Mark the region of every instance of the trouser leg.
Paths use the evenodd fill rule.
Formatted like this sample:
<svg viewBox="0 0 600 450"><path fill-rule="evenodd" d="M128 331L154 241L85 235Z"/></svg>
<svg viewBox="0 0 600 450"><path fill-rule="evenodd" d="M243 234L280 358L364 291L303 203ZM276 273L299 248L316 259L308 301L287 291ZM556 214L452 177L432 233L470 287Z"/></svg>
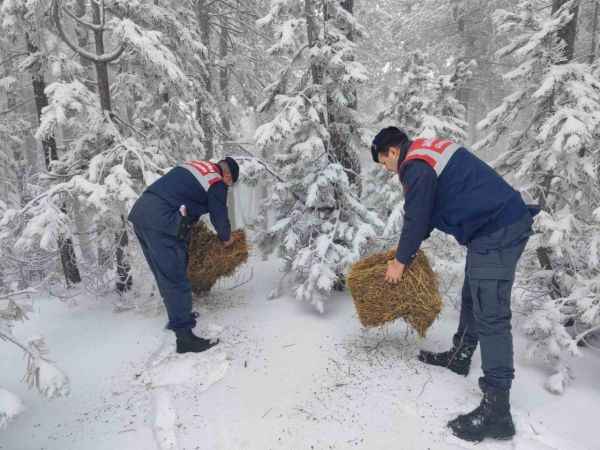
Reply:
<svg viewBox="0 0 600 450"><path fill-rule="evenodd" d="M185 241L178 240L174 237L153 230L137 228L136 232L143 240L142 249L154 274L169 317L168 329L194 328L196 322L192 312L192 299L191 286L187 276L187 264L188 260L187 245Z"/></svg>
<svg viewBox="0 0 600 450"><path fill-rule="evenodd" d="M459 326L455 335L454 334L453 342L455 347L462 347L463 345L476 346L478 342L477 328L473 311L473 299L470 286L469 278L465 270L465 276L461 294L461 305Z"/></svg>
<svg viewBox="0 0 600 450"><path fill-rule="evenodd" d="M511 294L516 266L526 244L526 240L509 248L496 250L490 250L483 253L470 252L470 264L468 269L471 294L473 301L473 313L476 324L481 353L484 376L482 382L487 385L500 389L510 389L514 375L511 298Z"/></svg>

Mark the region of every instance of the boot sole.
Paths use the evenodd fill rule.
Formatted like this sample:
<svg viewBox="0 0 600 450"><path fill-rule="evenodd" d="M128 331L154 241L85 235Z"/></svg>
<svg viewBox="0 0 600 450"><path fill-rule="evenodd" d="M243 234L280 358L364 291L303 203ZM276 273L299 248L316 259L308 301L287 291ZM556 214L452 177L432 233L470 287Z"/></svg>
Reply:
<svg viewBox="0 0 600 450"><path fill-rule="evenodd" d="M188 347L181 347L177 346L176 351L176 353L180 354L191 353L202 353L207 351L219 344L218 340L217 342L211 345L205 349L198 351L193 351L195 350Z"/></svg>
<svg viewBox="0 0 600 450"><path fill-rule="evenodd" d="M471 435L464 435L458 434L448 423L448 427L452 432L452 434L456 437L465 441L472 442L481 442L487 438L502 441L506 441L510 440L514 437L516 433L514 431L510 434L495 432L483 435L484 436L479 435L475 436Z"/></svg>
<svg viewBox="0 0 600 450"><path fill-rule="evenodd" d="M446 365L442 364L438 364L431 362L426 361L423 359L419 357L417 357L418 360L423 363L432 366L438 367L445 368L454 373L458 375L466 377L469 374L470 368L465 371L457 371Z"/></svg>

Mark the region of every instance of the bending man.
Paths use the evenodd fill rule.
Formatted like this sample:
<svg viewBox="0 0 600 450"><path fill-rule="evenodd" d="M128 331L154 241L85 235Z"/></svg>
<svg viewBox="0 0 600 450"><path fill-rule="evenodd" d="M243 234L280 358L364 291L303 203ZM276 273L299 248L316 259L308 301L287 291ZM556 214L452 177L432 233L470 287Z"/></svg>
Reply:
<svg viewBox="0 0 600 450"><path fill-rule="evenodd" d="M423 240L427 239L434 228L454 236L459 243L467 247L467 255L459 325L450 350L442 353L420 351L419 358L423 363L445 367L460 375L468 375L472 356L479 342L481 350L483 377L478 380L484 396L480 406L471 412L450 421L448 425L457 437L471 441L479 441L487 437L507 440L515 434L509 403L509 393L514 376L510 297L517 263L532 232L532 216L538 212L527 207L520 194L490 167L462 146L443 139L416 139L412 141L399 128L389 127L380 131L373 141L371 150L374 161L384 165L387 170L398 173L405 195L405 213L402 231L395 259L389 262L386 279L396 284L413 259Z"/></svg>
<svg viewBox="0 0 600 450"><path fill-rule="evenodd" d="M231 232L226 201L228 187L237 181L239 173L238 163L232 158L228 157L216 164L204 161L190 161L175 167L148 187L133 206L128 218L133 225L145 257L154 276L168 313L168 328L176 332L177 353L200 352L207 350L218 343L196 336L192 331L196 324L196 314L192 312L192 298L191 287L187 274L188 252L187 242L191 226L203 215L208 213L219 237L226 247L232 244Z"/></svg>

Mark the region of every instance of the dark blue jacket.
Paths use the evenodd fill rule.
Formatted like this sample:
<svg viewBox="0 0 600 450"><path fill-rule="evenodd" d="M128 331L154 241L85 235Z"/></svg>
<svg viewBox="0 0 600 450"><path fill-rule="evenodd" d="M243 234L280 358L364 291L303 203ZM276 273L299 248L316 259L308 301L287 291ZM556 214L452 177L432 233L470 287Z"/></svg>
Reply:
<svg viewBox="0 0 600 450"><path fill-rule="evenodd" d="M409 265L423 241L428 237L434 228L454 236L460 244L466 245L474 238L492 233L517 221L529 212L519 192L514 189L498 174L489 166L466 149L461 147L452 157L439 177L431 166L421 160L412 160L402 166L399 176L405 192L405 212L402 232L395 259Z"/></svg>
<svg viewBox="0 0 600 450"><path fill-rule="evenodd" d="M223 241L229 240L231 231L227 206L227 185L223 182L219 182L213 185L206 191L203 187L187 169L180 167L175 167L148 187L134 205L129 214L128 220L138 226L161 231L169 235L176 236L180 217L179 209L182 204L186 206L188 215L195 220L206 213L210 213L210 219L219 237Z"/></svg>

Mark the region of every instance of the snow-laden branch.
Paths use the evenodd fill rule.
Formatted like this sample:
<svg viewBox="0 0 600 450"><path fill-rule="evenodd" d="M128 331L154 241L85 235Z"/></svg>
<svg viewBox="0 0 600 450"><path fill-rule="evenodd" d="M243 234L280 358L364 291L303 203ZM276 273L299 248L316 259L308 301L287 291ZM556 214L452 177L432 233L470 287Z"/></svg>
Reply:
<svg viewBox="0 0 600 450"><path fill-rule="evenodd" d="M24 380L30 388L35 387L41 395L47 398L63 397L69 395L70 389L70 383L68 377L48 360L44 356L48 351L42 338L31 339L28 346L24 345L7 333L0 332L0 339L5 340L12 343L21 349L27 356L27 368Z"/></svg>
<svg viewBox="0 0 600 450"><path fill-rule="evenodd" d="M8 299L13 297L17 297L23 295L29 295L37 293L37 290L36 290L32 288L28 288L23 290L9 293L4 295L0 295L0 300L4 299Z"/></svg>
<svg viewBox="0 0 600 450"><path fill-rule="evenodd" d="M258 108L258 112L262 113L265 112L270 108L274 101L276 96L281 93L282 88L285 84L290 73L296 62L306 48L308 48L308 43L299 48L291 59L289 64L287 68L281 73L277 82L270 87L271 92L269 98L262 103Z"/></svg>

